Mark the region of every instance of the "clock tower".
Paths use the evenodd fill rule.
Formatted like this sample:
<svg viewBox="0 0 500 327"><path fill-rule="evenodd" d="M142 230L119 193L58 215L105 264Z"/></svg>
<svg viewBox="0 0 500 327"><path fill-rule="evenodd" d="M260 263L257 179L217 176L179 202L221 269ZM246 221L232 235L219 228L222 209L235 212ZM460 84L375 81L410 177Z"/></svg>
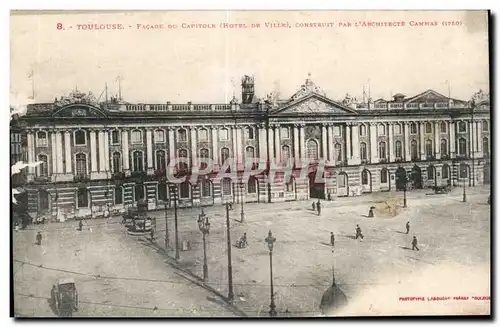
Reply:
<svg viewBox="0 0 500 327"><path fill-rule="evenodd" d="M242 104L251 104L253 100L254 94L254 77L253 77L246 75L242 77Z"/></svg>

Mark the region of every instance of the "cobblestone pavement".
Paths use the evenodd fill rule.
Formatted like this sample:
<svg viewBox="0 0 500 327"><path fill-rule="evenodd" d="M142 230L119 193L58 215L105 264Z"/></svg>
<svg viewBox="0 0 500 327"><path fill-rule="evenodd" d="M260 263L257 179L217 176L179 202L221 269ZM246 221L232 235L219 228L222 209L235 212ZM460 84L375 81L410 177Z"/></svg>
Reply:
<svg viewBox="0 0 500 327"><path fill-rule="evenodd" d="M232 245L246 231L250 247L244 249L232 248L233 283L237 306L250 315L267 315L270 300L269 253L264 239L270 229L276 238L273 255L274 290L277 309L282 316L313 316L319 314L319 304L322 294L332 283L332 264L335 263L335 280L352 303L342 314L348 315L381 314L419 314L482 313L489 312L489 301L474 301L438 303L405 303L398 300L399 296L486 296L490 294L489 282L490 252L490 207L486 202L490 190L486 187L467 188L468 202L462 203L462 189L454 189L450 195L428 195L430 190L408 193L408 207L394 217L366 218L370 205L402 195L393 193L381 193L365 197L340 199L323 203L322 215L318 217L310 208L313 201L270 204L245 204L245 222L240 224L240 206L236 204L230 214ZM209 285L224 294L228 292L226 225L224 207L204 208L212 224L207 246ZM178 225L180 242L189 240L192 250L180 252L180 264L202 277L203 251L200 232L196 220L199 209L179 209ZM156 212L158 246L163 248L164 213ZM174 248L174 227L173 214L169 211L170 246ZM360 225L365 237L362 241L354 239L356 223ZM329 237L331 230L337 236L334 255L329 244ZM414 234L418 238L420 251L411 251L411 239ZM404 234L406 221L410 221L411 230L409 235Z"/></svg>
<svg viewBox="0 0 500 327"><path fill-rule="evenodd" d="M138 245L135 239L129 236L116 218L107 222L95 220L87 222L83 231L77 231L77 222L56 223L39 226L44 238L41 246L34 245L36 230L26 230L13 233L14 308L16 316L56 316L48 301L52 284L60 278L74 278L79 292L79 310L74 316L105 316L145 316L149 317L170 316L234 316L225 303L214 294L195 284L164 262L164 258L152 249Z"/></svg>
<svg viewBox="0 0 500 327"><path fill-rule="evenodd" d="M319 314L319 302L323 293L331 284L333 262L336 281L349 299L349 306L340 315L406 314L489 313L489 301L437 302L398 302L399 296L489 296L490 242L490 207L486 203L489 189L485 187L467 188L468 203L461 203L461 189L456 188L448 195L426 195L430 190L408 192L408 207L394 217L366 218L370 205L401 197L401 193L377 193L355 198L341 198L323 204L322 216L318 217L310 208L312 201L265 204L244 204L245 222L240 224L240 206L236 203L230 215L232 245L246 231L250 247L243 249L232 247L233 282L236 306L250 316L266 316L270 303L269 252L264 240L270 229L276 238L273 255L274 290L278 314L282 316L314 316ZM89 221L86 231L76 232L76 222L71 222L42 226L45 239L42 247L34 246L35 229L14 233L14 259L52 267L87 273L91 276L73 276L77 281L83 303L77 315L122 316L193 316L234 315L215 294L189 282L182 273L165 264L165 257L153 250L164 248L164 211L150 212L157 220L157 241L153 244L144 237L130 237L119 223L120 218ZM15 292L22 294L15 297L16 310L22 315L53 315L46 299L31 298L24 295L47 297L52 283L66 274L14 262ZM209 286L224 296L228 293L226 222L224 206L204 208L211 223L207 246ZM179 267L202 277L203 249L197 222L199 208L178 210L179 241L189 241L191 248L187 251L180 251ZM174 247L174 225L173 212L169 210L170 247ZM135 279L159 280L163 282L97 278L93 275L127 277ZM360 225L365 236L362 241L353 239L356 224ZM420 251L411 251L410 238L414 235L418 236ZM335 253L329 245L330 230L336 235ZM408 219L411 223L410 235L403 234ZM172 258L175 251L168 249Z"/></svg>

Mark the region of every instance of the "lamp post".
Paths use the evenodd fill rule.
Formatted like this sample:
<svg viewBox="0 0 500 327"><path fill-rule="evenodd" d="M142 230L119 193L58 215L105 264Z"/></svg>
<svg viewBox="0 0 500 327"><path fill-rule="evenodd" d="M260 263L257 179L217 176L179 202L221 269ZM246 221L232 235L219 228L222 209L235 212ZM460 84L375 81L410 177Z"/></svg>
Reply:
<svg viewBox="0 0 500 327"><path fill-rule="evenodd" d="M232 275L232 269L231 248L230 228L229 207L229 203L226 203L226 218L227 238L227 242L228 264L228 285L229 289L228 294L228 299L231 303L232 302L234 298L233 290Z"/></svg>
<svg viewBox="0 0 500 327"><path fill-rule="evenodd" d="M169 237L168 220L168 197L164 203L164 207L165 225L166 223L165 232L165 249L168 253L169 247ZM165 178L165 185L163 186L167 187L168 185L168 184Z"/></svg>
<svg viewBox="0 0 500 327"><path fill-rule="evenodd" d="M209 234L210 224L207 217L202 208L202 211L198 218L198 224L199 228L202 233L203 237L203 246L204 256L203 273L203 277L204 283L206 283L208 279L208 268L207 264L206 243L206 235Z"/></svg>
<svg viewBox="0 0 500 327"><path fill-rule="evenodd" d="M277 315L276 308L274 301L274 297L273 278L272 257L273 250L273 246L277 238L273 237L273 236L271 231L269 231L268 235L265 241L268 245L269 250L270 262L270 289L271 295L270 293L271 298L269 316L273 317Z"/></svg>
<svg viewBox="0 0 500 327"><path fill-rule="evenodd" d="M407 185L408 181L406 172L405 170L404 181L404 190L403 188L404 193L404 197L403 208L407 208L407 199L406 195L407 189Z"/></svg>
<svg viewBox="0 0 500 327"><path fill-rule="evenodd" d="M466 188L465 183L466 183L465 172L466 172L465 170L466 168L465 167L461 169L464 171L462 173L464 177L463 180L463 198L462 202L467 202L466 192Z"/></svg>
<svg viewBox="0 0 500 327"><path fill-rule="evenodd" d="M174 215L175 235L175 259L180 259L179 250L178 227L178 222L177 201L177 185L174 184L170 186L170 192L173 196L174 204Z"/></svg>
<svg viewBox="0 0 500 327"><path fill-rule="evenodd" d="M471 104L471 128L470 132L471 138L471 145L472 143L471 149L472 169L471 176L472 174L472 186L475 186L475 170L474 172L475 164L475 147L476 149L474 142L474 134L476 130L476 128L472 127L475 125L474 120L475 101L476 100L472 99Z"/></svg>
<svg viewBox="0 0 500 327"><path fill-rule="evenodd" d="M240 222L243 223L244 221L244 194L243 196L244 188L244 184L241 178L239 182L240 191L241 207L240 218Z"/></svg>

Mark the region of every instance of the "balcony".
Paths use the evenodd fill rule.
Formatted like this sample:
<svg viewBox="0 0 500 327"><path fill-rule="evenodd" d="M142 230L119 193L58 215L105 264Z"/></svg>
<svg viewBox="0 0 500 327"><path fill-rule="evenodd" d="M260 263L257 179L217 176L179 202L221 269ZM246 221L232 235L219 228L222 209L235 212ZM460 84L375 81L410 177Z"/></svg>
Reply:
<svg viewBox="0 0 500 327"><path fill-rule="evenodd" d="M158 169L156 170L155 170L153 175L153 179L158 181L159 180L166 178L166 170L164 169Z"/></svg>
<svg viewBox="0 0 500 327"><path fill-rule="evenodd" d="M76 174L73 178L73 182L78 183L86 183L90 182L90 176L87 174Z"/></svg>
<svg viewBox="0 0 500 327"><path fill-rule="evenodd" d="M380 160L379 158L379 163L380 163L384 164L388 162L389 161L385 158L381 158Z"/></svg>
<svg viewBox="0 0 500 327"><path fill-rule="evenodd" d="M123 172L116 172L112 174L111 179L116 181L117 180L124 180L125 178L125 173Z"/></svg>
<svg viewBox="0 0 500 327"><path fill-rule="evenodd" d="M441 157L442 160L449 160L450 158L451 157L447 154L442 154Z"/></svg>

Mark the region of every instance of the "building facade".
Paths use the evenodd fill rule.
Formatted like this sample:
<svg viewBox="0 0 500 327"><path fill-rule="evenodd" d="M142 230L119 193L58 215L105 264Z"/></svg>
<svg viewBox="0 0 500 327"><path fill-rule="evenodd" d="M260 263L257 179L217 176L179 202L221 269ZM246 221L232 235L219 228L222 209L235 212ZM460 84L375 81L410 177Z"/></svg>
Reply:
<svg viewBox="0 0 500 327"><path fill-rule="evenodd" d="M97 103L93 97L76 91L53 102L30 105L24 117L28 161L42 161L40 166L28 169L26 189L28 196L28 211L33 214L46 214L62 219L84 216L100 216L105 209L122 210L142 199L147 199L151 209L172 206L175 200L179 207L218 205L227 202L274 202L345 196L358 196L364 193L448 185L457 186L489 183L490 169L490 98L480 91L470 102L446 97L430 89L410 98L398 93L390 100L381 99L360 104L348 96L342 101L331 100L309 78L292 97L282 100L272 93L264 100L255 98L253 77L243 76L240 103L234 98L229 104L129 104L113 98L111 102ZM243 171L245 158L257 157L282 163L291 158L308 158L307 174L295 174L289 179L266 179L267 171L245 180L217 175L227 158L234 158L236 165L233 169ZM179 183L173 195L165 177L165 169L174 158L185 158L189 164L176 166L178 171L189 175L193 168L200 168L199 158L211 158L214 164L211 170L192 183Z"/></svg>

